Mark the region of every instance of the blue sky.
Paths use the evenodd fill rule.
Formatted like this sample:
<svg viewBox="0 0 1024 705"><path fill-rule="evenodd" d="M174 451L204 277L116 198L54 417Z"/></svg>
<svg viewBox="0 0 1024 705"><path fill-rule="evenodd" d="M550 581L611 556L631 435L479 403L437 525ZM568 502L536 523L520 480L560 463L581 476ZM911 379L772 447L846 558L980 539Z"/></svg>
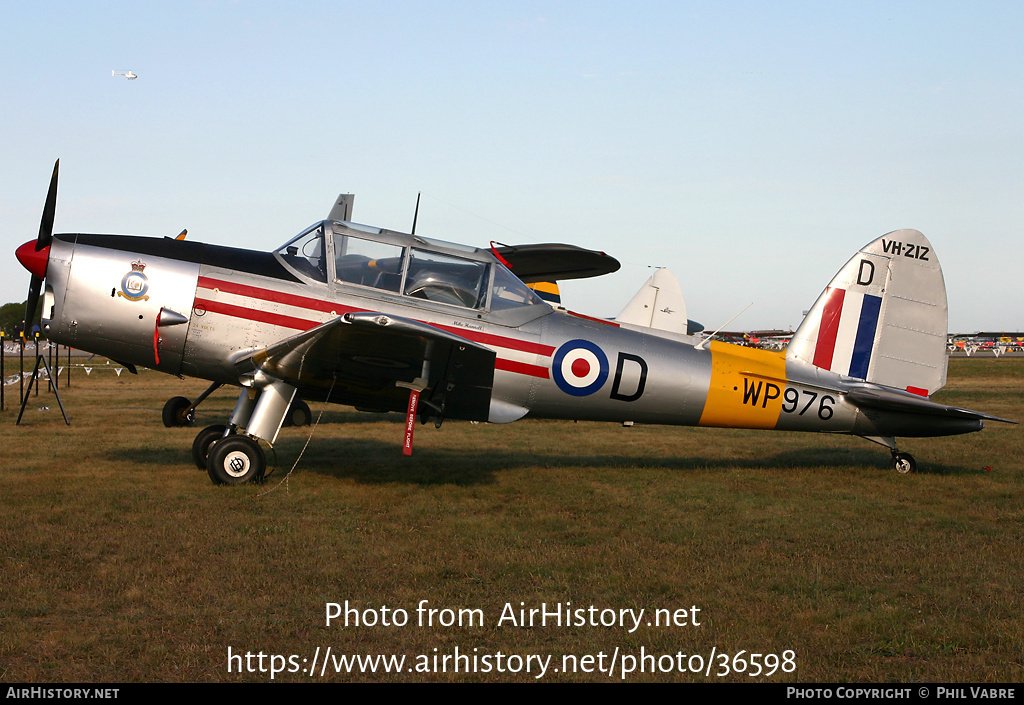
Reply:
<svg viewBox="0 0 1024 705"><path fill-rule="evenodd" d="M942 263L948 289L951 330L1024 330L1020 230L1024 217L1024 4L1017 2L280 2L0 2L0 245L8 254L0 301L23 300L29 280L12 255L17 245L35 237L53 160L62 159L55 231L174 235L187 226L192 239L271 250L326 213L338 192L356 193L355 220L408 231L417 192L423 191L418 233L468 243L566 242L609 252L624 264L620 272L602 279L564 284L563 298L572 309L597 316L615 316L656 265L670 267L679 278L691 317L714 329L754 302L729 328L792 327L854 250L885 232L911 226L928 235ZM132 82L109 74L130 69L140 77Z"/></svg>

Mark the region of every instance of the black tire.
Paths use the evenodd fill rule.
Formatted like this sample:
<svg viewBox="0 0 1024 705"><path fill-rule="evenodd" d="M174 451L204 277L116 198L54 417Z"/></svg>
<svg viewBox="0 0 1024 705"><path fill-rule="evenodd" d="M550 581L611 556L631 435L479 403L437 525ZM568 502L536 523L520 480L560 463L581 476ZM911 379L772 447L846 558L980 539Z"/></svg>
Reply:
<svg viewBox="0 0 1024 705"><path fill-rule="evenodd" d="M916 468L916 460L908 453L894 453L892 460L892 466L895 471L900 474L907 474L915 472Z"/></svg>
<svg viewBox="0 0 1024 705"><path fill-rule="evenodd" d="M164 426L169 428L176 427L193 426L195 414L194 409L189 410L193 403L188 399L181 396L176 396L168 400L165 404L162 411L162 418Z"/></svg>
<svg viewBox="0 0 1024 705"><path fill-rule="evenodd" d="M208 475L215 484L238 485L261 480L266 470L265 454L256 441L246 436L235 435L216 442L210 450L207 467Z"/></svg>
<svg viewBox="0 0 1024 705"><path fill-rule="evenodd" d="M288 419L291 426L310 426L312 419L310 407L303 400L298 400L289 408Z"/></svg>
<svg viewBox="0 0 1024 705"><path fill-rule="evenodd" d="M206 470L208 466L208 457L211 446L216 442L222 438L227 427L222 424L207 426L196 437L192 446L192 457L198 469L202 470Z"/></svg>

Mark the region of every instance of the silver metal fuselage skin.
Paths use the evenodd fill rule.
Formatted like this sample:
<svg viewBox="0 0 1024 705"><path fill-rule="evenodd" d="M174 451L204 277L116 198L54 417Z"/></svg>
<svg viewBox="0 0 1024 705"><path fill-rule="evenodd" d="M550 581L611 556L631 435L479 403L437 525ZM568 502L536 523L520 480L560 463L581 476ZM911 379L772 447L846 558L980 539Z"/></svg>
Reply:
<svg viewBox="0 0 1024 705"><path fill-rule="evenodd" d="M702 348L700 339L581 316L540 303L500 308L491 294L480 306L470 307L412 297L401 293L342 281L337 277L331 234L345 232L348 225L324 221L325 275L320 279L291 266L284 255L165 239L129 236L64 234L54 236L46 275L42 326L46 338L134 365L241 386L238 361L290 337L352 312L372 312L422 322L495 351L491 404L486 416L472 419L503 423L526 417L681 425L727 426L846 433L872 437L940 435L978 430L982 422L879 410L868 414L845 398L846 390L865 383L808 365L787 362L784 354L717 343ZM488 266L492 283L499 264L487 250L468 250L381 230L377 239L408 250L419 246L441 255L458 255ZM305 399L358 404L344 389L321 385L298 389Z"/></svg>

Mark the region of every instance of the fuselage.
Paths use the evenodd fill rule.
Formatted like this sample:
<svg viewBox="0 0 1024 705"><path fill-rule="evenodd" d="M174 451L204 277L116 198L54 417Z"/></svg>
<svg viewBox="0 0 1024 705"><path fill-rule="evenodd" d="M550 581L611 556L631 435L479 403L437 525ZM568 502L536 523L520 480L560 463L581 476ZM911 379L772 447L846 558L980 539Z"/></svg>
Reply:
<svg viewBox="0 0 1024 705"><path fill-rule="evenodd" d="M362 226L326 221L310 228L273 253L162 238L75 234L55 235L50 249L42 316L43 332L51 340L101 354L122 362L228 384L239 384L238 359L351 312L373 312L419 321L495 351L490 408L473 419L506 423L524 417L834 432L871 436L943 435L979 429L981 421L915 415L886 410L868 413L846 399L846 391L862 382L787 359L784 353L759 350L582 316L549 306L535 297L488 252ZM359 390L339 386L298 389L304 397L368 407Z"/></svg>

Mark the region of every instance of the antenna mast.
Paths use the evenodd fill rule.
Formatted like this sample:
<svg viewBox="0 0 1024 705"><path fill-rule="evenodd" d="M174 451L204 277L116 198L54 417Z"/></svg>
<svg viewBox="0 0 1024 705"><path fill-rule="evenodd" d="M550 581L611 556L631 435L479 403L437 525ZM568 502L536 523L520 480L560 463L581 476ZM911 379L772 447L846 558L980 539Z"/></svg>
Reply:
<svg viewBox="0 0 1024 705"><path fill-rule="evenodd" d="M413 221L412 226L411 234L414 235L416 231L417 220L418 218L418 213L420 202L421 192L418 192Z"/></svg>

